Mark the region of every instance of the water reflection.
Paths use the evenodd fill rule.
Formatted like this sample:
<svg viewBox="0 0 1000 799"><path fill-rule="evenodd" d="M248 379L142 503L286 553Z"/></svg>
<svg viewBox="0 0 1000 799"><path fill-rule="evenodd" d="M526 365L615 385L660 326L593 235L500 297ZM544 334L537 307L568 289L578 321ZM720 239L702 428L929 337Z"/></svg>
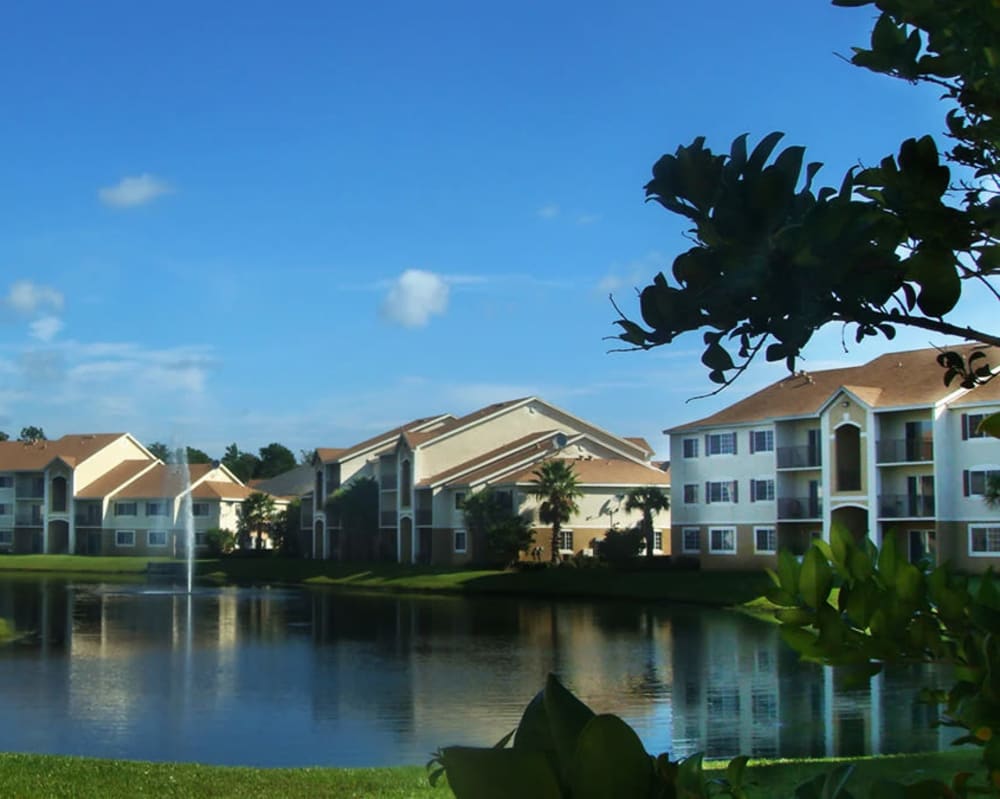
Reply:
<svg viewBox="0 0 1000 799"><path fill-rule="evenodd" d="M491 744L515 725L526 703L552 670L595 709L619 714L633 725L651 751L682 755L701 750L710 757L827 755L933 749L946 743L928 724L934 713L912 701L918 686L935 683L932 671L912 669L879 677L869 689L847 691L831 673L797 662L772 627L729 613L615 602L587 603L354 595L324 591L225 589L188 596L146 591L143 585L67 584L61 580L0 581L0 614L28 635L0 651L0 749L132 758L268 765L373 765L424 762L433 748L450 743Z"/></svg>

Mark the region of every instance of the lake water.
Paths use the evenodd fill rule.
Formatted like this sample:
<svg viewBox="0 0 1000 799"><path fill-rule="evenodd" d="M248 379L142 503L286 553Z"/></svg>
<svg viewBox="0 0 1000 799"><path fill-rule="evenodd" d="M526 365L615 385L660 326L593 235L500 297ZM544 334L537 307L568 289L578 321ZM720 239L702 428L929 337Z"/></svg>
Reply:
<svg viewBox="0 0 1000 799"><path fill-rule="evenodd" d="M877 677L869 689L846 691L828 671L802 663L780 643L776 627L724 611L619 602L556 602L498 598L407 597L302 589L204 589L189 598L143 584L93 584L17 578L0 581L0 614L28 636L0 649L0 750L259 766L364 766L424 763L435 748L451 744L490 745L515 726L524 707L552 671L596 711L617 713L634 726L650 752L680 756L703 750L709 757L838 755L936 749L948 744L949 733L929 729L933 711L914 702L917 688L935 682L929 669L913 669Z"/></svg>

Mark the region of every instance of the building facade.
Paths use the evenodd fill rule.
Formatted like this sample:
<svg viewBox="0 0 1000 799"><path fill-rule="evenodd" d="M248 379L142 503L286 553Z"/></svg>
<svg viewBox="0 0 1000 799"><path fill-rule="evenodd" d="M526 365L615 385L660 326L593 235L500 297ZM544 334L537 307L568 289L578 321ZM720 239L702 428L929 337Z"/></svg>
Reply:
<svg viewBox="0 0 1000 799"><path fill-rule="evenodd" d="M992 474L1000 475L1000 441L977 432L982 417L1000 410L1000 388L996 380L970 390L945 386L936 348L887 354L862 366L794 374L709 417L668 430L675 489L672 519L673 551L697 557L704 568L738 569L774 567L779 546L801 555L814 537L827 536L832 524L842 524L859 539L867 536L880 545L887 535L895 535L913 560L950 561L961 569L975 572L1000 563L1000 511L989 508L982 496Z"/></svg>

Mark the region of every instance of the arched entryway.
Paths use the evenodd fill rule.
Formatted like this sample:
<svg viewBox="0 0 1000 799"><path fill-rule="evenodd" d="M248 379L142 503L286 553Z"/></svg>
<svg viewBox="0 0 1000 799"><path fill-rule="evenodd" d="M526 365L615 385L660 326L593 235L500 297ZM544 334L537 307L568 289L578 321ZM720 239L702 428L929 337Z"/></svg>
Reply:
<svg viewBox="0 0 1000 799"><path fill-rule="evenodd" d="M869 534L869 514L866 508L855 506L844 506L833 509L831 521L833 525L838 525L847 529L852 535L856 542L862 542Z"/></svg>
<svg viewBox="0 0 1000 799"><path fill-rule="evenodd" d="M836 480L835 491L861 491L861 452L860 427L848 423L838 427L835 434Z"/></svg>
<svg viewBox="0 0 1000 799"><path fill-rule="evenodd" d="M63 519L49 522L48 529L47 552L51 554L69 554L69 523Z"/></svg>

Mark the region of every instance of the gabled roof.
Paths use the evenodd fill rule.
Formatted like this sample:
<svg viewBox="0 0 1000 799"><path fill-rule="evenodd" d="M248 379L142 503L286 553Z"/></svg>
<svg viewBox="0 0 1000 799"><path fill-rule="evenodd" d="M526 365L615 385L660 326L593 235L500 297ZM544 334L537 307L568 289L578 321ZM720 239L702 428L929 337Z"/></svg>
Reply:
<svg viewBox="0 0 1000 799"><path fill-rule="evenodd" d="M582 458L570 460L579 485L612 485L626 487L636 487L646 485L655 485L669 488L669 472L623 459ZM533 466L507 476L503 479L502 483L530 483L534 481L534 473L539 466Z"/></svg>
<svg viewBox="0 0 1000 799"><path fill-rule="evenodd" d="M316 450L317 455L323 463L330 463L343 460L380 446L391 444L397 440L401 433L409 431L419 431L454 418L449 413L436 416L416 419L346 448L320 448Z"/></svg>
<svg viewBox="0 0 1000 799"><path fill-rule="evenodd" d="M125 460L87 485L76 490L75 497L79 499L101 499L112 494L123 486L136 478L145 471L155 468L157 461L139 460Z"/></svg>
<svg viewBox="0 0 1000 799"><path fill-rule="evenodd" d="M411 449L434 441L462 429L473 425L493 415L534 400L534 397L523 397L517 399L491 404L458 418L452 417L444 423L429 430L403 431L402 436Z"/></svg>
<svg viewBox="0 0 1000 799"><path fill-rule="evenodd" d="M57 457L74 467L118 439L128 434L122 433L101 433L97 434L79 434L67 435L55 440L31 442L8 441L0 442L0 471L41 471Z"/></svg>
<svg viewBox="0 0 1000 799"><path fill-rule="evenodd" d="M312 490L314 486L314 468L308 465L302 465L270 478L250 481L250 485L254 490L280 497L300 497Z"/></svg>
<svg viewBox="0 0 1000 799"><path fill-rule="evenodd" d="M816 416L826 402L842 389L846 388L859 399L875 409L920 406L930 407L954 394L956 388L943 385L944 371L935 361L940 351L934 347L917 350L889 353L858 366L811 372L799 372L781 380L705 418L668 429L665 433L675 433L704 427L748 423L778 418ZM971 352L971 346L949 348L965 353ZM972 390L971 394L987 389L991 384Z"/></svg>
<svg viewBox="0 0 1000 799"><path fill-rule="evenodd" d="M189 464L187 481L183 471L174 465L168 465L161 462L112 495L116 499L148 499L175 498L183 493L189 485L193 485L203 478L214 468L212 464Z"/></svg>
<svg viewBox="0 0 1000 799"><path fill-rule="evenodd" d="M483 475L501 473L512 465L523 462L527 458L550 452L554 449L553 438L559 431L553 430L533 433L482 454L420 481L417 487L433 487L446 484L459 485L469 485L479 481Z"/></svg>
<svg viewBox="0 0 1000 799"><path fill-rule="evenodd" d="M234 500L242 500L254 493L269 493L240 484L218 481L210 481L206 480L195 486L191 492L192 498L213 500L217 499Z"/></svg>
<svg viewBox="0 0 1000 799"><path fill-rule="evenodd" d="M655 450L651 447L649 443L645 438L636 436L634 437L627 436L623 439L645 450L647 455L652 455Z"/></svg>

